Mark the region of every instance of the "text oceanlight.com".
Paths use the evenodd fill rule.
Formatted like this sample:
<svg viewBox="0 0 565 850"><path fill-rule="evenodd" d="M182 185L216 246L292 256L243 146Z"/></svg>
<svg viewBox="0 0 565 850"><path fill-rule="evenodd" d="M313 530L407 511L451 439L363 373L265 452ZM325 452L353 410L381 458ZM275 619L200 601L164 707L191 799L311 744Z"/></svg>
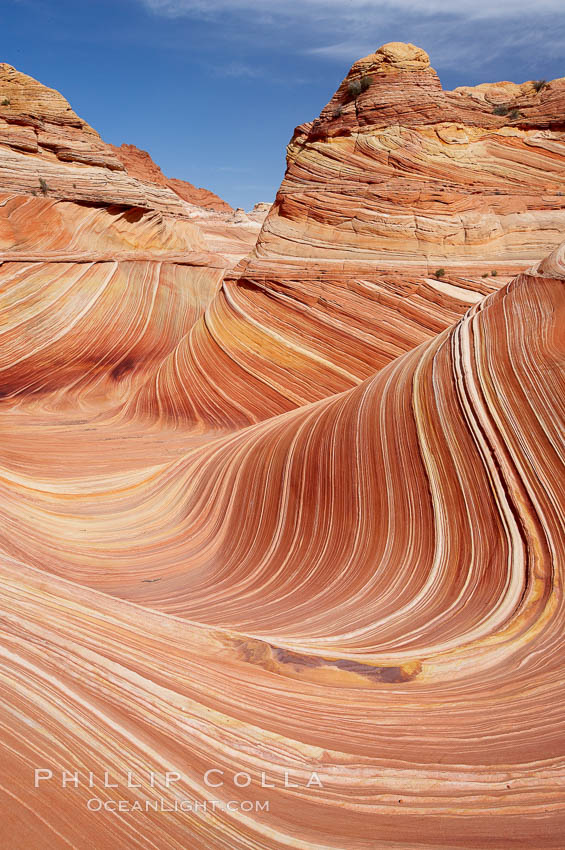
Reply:
<svg viewBox="0 0 565 850"><path fill-rule="evenodd" d="M230 800L225 801L212 799L195 801L186 799L177 800L153 799L140 800L112 799L103 800L98 797L92 797L86 801L86 808L93 812L105 811L110 812L180 812L196 814L203 814L207 812L226 811L231 812L269 812L269 800L244 800L240 801Z"/></svg>

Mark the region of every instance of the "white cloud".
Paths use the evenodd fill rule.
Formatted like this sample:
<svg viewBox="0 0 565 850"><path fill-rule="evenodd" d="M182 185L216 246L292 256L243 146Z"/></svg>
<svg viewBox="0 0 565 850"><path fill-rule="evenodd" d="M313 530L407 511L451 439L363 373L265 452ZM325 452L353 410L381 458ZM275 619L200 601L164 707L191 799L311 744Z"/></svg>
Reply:
<svg viewBox="0 0 565 850"><path fill-rule="evenodd" d="M258 68L241 62L231 62L226 65L221 65L214 68L213 73L217 76L223 77L244 78L253 78L258 76L260 72Z"/></svg>
<svg viewBox="0 0 565 850"><path fill-rule="evenodd" d="M352 56L357 57L366 56L375 51L376 44L367 42L363 43L353 40L344 41L323 46L308 49L305 52L311 55L340 60L350 60Z"/></svg>
<svg viewBox="0 0 565 850"><path fill-rule="evenodd" d="M368 13L388 10L403 13L417 14L423 18L439 15L477 20L488 18L506 18L519 19L533 13L563 15L563 0L535 0L535 4L521 0L452 0L369 0L279 0L266 9L264 0L140 0L156 13L172 16L191 16L195 17L210 16L232 12L244 12L264 15L265 11L273 18L307 18L317 19L331 16L334 21L342 20L363 22L363 16Z"/></svg>
<svg viewBox="0 0 565 850"><path fill-rule="evenodd" d="M436 69L482 68L512 54L514 67L522 62L524 78L538 65L543 72L543 59L561 57L565 50L565 18L562 0L498 0L270 0L146 0L137 1L158 15L205 20L239 45L258 46L277 51L281 49L347 64L372 52L384 42L399 40L412 42L427 50ZM252 66L236 63L221 70L223 76L251 77L256 75Z"/></svg>

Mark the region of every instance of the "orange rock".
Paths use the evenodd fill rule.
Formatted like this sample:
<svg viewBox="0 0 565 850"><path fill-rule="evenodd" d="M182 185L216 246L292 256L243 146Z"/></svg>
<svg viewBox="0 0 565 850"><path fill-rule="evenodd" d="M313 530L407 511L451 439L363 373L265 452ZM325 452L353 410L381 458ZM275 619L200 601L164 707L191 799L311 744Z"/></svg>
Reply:
<svg viewBox="0 0 565 850"><path fill-rule="evenodd" d="M547 104L531 108L545 129L475 122L512 89L508 84L443 94L422 50L393 43L355 65L351 79L378 78L360 93L371 121L411 103L402 124L366 125L319 137L320 125L302 125L290 146L288 171L273 209L227 212L197 208L174 193L142 155L135 173L101 164L108 150L55 96L41 92L0 139L0 749L0 845L12 848L209 848L213 850L556 849L565 833L565 743L563 470L565 265L562 219L563 135ZM228 275L220 244L232 255L267 213L259 242L250 259ZM410 80L421 90L422 122ZM523 97L544 95L525 85Z"/></svg>
<svg viewBox="0 0 565 850"><path fill-rule="evenodd" d="M126 250L144 249L150 243L148 225L153 231L152 241L158 247L162 234L167 247L190 251L193 245L200 253L208 247L205 231L209 231L214 245L212 253L221 255L211 260L212 267L235 265L253 246L260 228L256 217L249 218L243 227L231 220L233 212L227 204L212 193L181 181L167 179L147 153L127 144L118 148L103 142L99 135L74 112L62 95L8 65L0 64L0 190L7 194L45 196L52 200L53 228L61 216L66 220L76 214L75 229L79 232L82 245L93 247L100 243L99 230L115 233L116 214L129 220L131 232L122 248ZM97 214L97 232L92 234L79 223L89 217L83 203L94 204L102 209ZM26 225L18 224L18 244L33 244L36 234L21 238ZM209 212L217 213L218 220L210 221ZM175 230L179 237L171 242L170 233ZM111 207L116 208L107 217L103 211ZM6 209L0 208L0 218L9 214ZM45 223L45 206L39 215ZM78 203L79 207L69 207L67 202ZM200 217L204 225L203 230L198 227ZM12 224L0 226L6 232ZM37 243L38 252L44 248ZM221 254L225 247L227 256Z"/></svg>
<svg viewBox="0 0 565 850"><path fill-rule="evenodd" d="M178 196L191 205L190 216L192 221L198 225L211 249L226 258L226 265L235 266L254 246L260 229L270 205L269 204L257 205L260 209L247 214L242 210L233 211L231 207L215 194L205 189L199 189L188 182L172 178L166 178L147 152L139 150L134 145L124 145L112 148L129 174L142 181L169 188Z"/></svg>
<svg viewBox="0 0 565 850"><path fill-rule="evenodd" d="M465 847L556 848L565 825L562 803L565 682L563 675L563 537L557 508L564 506L560 455L563 385L559 364L565 307L565 247L473 308L455 326L398 359L356 388L221 438L149 427L132 411L122 422L106 415L91 393L68 411L52 395L1 415L0 480L2 623L1 659L3 764L17 793L5 803L4 839L7 846L82 846L96 824L96 850L119 846L264 848L294 845L344 849L379 844L402 847L461 846L461 821L465 822ZM152 368L146 357L128 359L115 340L137 352L152 316L136 317L152 293L135 290L109 328L101 320L106 312L100 303L84 315L85 328L52 324L51 337L66 337L67 367L92 353L90 383L95 385L105 350L123 399L138 371ZM28 349L21 330L4 334L0 351L27 380L30 393L48 357L50 340L37 335ZM129 800L120 818L91 810L99 800ZM173 309L144 342L164 346L163 328L183 313ZM21 289L14 319L33 309L33 294L24 303ZM145 809L145 800L165 800L165 810ZM262 809L241 810L242 801L258 799ZM199 818L172 804L199 805ZM213 816L202 817L205 801L216 800ZM43 770L34 788L34 767ZM176 777L167 789L165 772Z"/></svg>
<svg viewBox="0 0 565 850"><path fill-rule="evenodd" d="M166 178L159 167L153 161L148 152L141 150L130 144L123 144L119 147L110 146L129 174L141 180L169 187L180 197L187 202L203 208L226 213L232 212L232 208L218 196L208 190L196 187L185 181L174 178Z"/></svg>
<svg viewBox="0 0 565 850"><path fill-rule="evenodd" d="M496 84L445 92L424 51L417 47L393 43L356 62L318 119L297 128L288 148L286 175L252 252L226 279L200 335L199 357L217 359L219 369L230 377L220 388L238 422L251 422L351 387L401 354L446 328L471 304L554 247L565 233L565 138L562 121L565 92L565 78L549 82L538 91L533 84ZM155 383L147 382L142 402L174 419L189 412L183 387L175 377L173 361L163 367L176 388L161 405ZM194 352L182 352L188 375L201 386L200 399L211 399L219 383L196 364ZM207 403L194 416L214 421L227 412ZM507 115L494 114L494 106L503 98L509 103ZM261 387L269 383L268 397Z"/></svg>

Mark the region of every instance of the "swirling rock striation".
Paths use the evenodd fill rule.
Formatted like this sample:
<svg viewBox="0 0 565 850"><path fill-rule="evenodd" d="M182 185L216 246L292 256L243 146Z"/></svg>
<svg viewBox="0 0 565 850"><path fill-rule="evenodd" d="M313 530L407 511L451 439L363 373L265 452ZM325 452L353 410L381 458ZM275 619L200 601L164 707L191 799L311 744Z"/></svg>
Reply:
<svg viewBox="0 0 565 850"><path fill-rule="evenodd" d="M507 94L510 84L441 94L425 53L409 45L388 45L354 66L349 79L380 78L360 92L355 143L348 128L310 127L290 148L288 174L253 255L230 275L199 222L220 213L195 210L161 183L106 166L60 160L53 150L22 151L0 143L0 169L13 183L0 200L0 845L25 849L74 847L221 850L558 850L565 832L564 511L565 242L514 276L509 275L562 227L557 193L551 228L545 228L545 195L537 199L520 253L508 247L497 278L480 276L498 249L486 237L483 257L462 240L450 247L445 275L432 276L427 248L381 235L341 237L336 217L334 244L313 246L312 232L332 232L313 207L332 217L346 196L358 217L373 204L360 182L369 162L363 131L406 107L405 129L421 134L451 103L466 102L467 127L478 127L491 141L461 156L466 175L476 154L477 183L461 205L485 203L485 175L498 173L500 147L517 138L515 169L524 183L512 203L525 204L535 167L523 138L481 103ZM539 154L558 176L562 142L551 112L562 83L554 80L531 108ZM426 149L421 138L402 168L438 166L436 176L420 176L419 202L430 206L446 180L444 159ZM57 96L42 92L29 116L84 132L94 149L98 143ZM332 146L349 191L332 193L329 175L286 192L308 164L324 173ZM281 254L283 219L288 229L304 213L302 247ZM417 201L402 192L383 201L389 216ZM50 166L53 186L32 195L29 185ZM444 197L444 215L456 228L455 204ZM34 767L53 773L34 787ZM89 800L111 809L93 812Z"/></svg>
<svg viewBox="0 0 565 850"><path fill-rule="evenodd" d="M230 266L235 266L254 246L262 224L270 207L270 204L259 204L248 214L239 209L235 211L224 201L212 192L175 178L166 178L147 152L138 149L132 145L123 144L119 147L110 146L129 174L142 181L168 187L189 205L189 214L192 222L198 225L212 251L217 252L227 259Z"/></svg>
<svg viewBox="0 0 565 850"><path fill-rule="evenodd" d="M139 432L139 423L70 422L68 414L16 414L2 447L2 465L3 703L19 720L0 727L12 800L25 815L25 829L5 820L4 835L21 847L80 845L92 826L87 800L125 797L132 803L157 795L168 800L168 812L96 816L95 848L123 847L314 848L556 848L565 827L562 787L565 780L563 544L563 322L565 310L565 246L548 259L469 310L456 325L390 364L359 387L198 446L191 437ZM29 783L38 760L56 773L77 766L82 781L70 797L57 780L32 793ZM195 802L212 799L202 776L213 767L226 782L212 791L218 810L198 819L171 808L171 800ZM270 810L250 813L220 807L250 799L269 800ZM166 769L182 776L171 791L163 786ZM253 789L237 787L232 777L248 773ZM120 792L101 788L107 768ZM132 767L139 788L122 789ZM96 791L88 786L87 770L96 774ZM150 770L157 774L157 793L150 785ZM307 787L313 771L321 784ZM65 445L65 466L56 467ZM285 769L294 787L284 788Z"/></svg>
<svg viewBox="0 0 565 850"><path fill-rule="evenodd" d="M5 404L21 404L57 392L56 405L69 406L92 396L103 408L128 402L134 388L141 385L192 328L215 296L226 268L247 253L260 227L255 220L246 228L233 220L234 212L215 213L186 202L142 151L136 159L130 147L123 163L117 154L122 151L104 143L95 130L78 117L60 94L8 65L0 65L0 336L2 342L0 392ZM222 224L212 246L199 222L216 216Z"/></svg>
<svg viewBox="0 0 565 850"><path fill-rule="evenodd" d="M183 232L177 243L188 252L208 246L204 230L213 234L214 245L208 253L220 254L210 265L227 267L238 262L252 248L259 229L259 222L252 218L243 227L233 219L233 210L217 196L183 181L166 178L147 153L129 145L118 147L106 144L90 126L75 114L68 103L60 94L8 65L0 63L0 186L2 193L1 208L11 201L10 195L45 196L52 200L55 214L54 227L59 216L68 217L69 210L83 221L82 210L67 204L96 207L110 212L103 225L103 214L97 215L96 232L90 236L78 222L73 229L82 232L83 241L97 243L99 229L114 231L116 215L138 216L139 224L131 233L124 248L147 248L149 230L153 231L152 241L157 251L161 249L161 233L165 232L165 246L171 245L168 234L171 229ZM209 224L215 213L221 224ZM228 259L221 254L222 247L228 248ZM12 244L4 242L0 249L10 249ZM1 229L10 232L10 222ZM222 236L217 239L216 230L221 230ZM198 228L201 219L205 229ZM35 232L30 241L38 238Z"/></svg>
<svg viewBox="0 0 565 850"><path fill-rule="evenodd" d="M354 386L401 354L428 339L453 323L467 308L558 244L565 228L565 78L545 83L500 83L444 92L424 50L393 42L355 64L317 120L297 128L289 146L287 173L251 254L229 275L191 339L183 342L136 402L171 421L207 422L215 426L250 423Z"/></svg>

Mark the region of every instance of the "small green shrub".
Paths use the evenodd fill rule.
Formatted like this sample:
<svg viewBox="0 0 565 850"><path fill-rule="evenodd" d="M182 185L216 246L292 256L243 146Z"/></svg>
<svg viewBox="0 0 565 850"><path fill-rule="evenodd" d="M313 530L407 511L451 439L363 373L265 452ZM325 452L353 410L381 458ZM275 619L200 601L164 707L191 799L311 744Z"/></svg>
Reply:
<svg viewBox="0 0 565 850"><path fill-rule="evenodd" d="M497 270L492 270L491 272L491 276L494 277L496 277L498 273Z"/></svg>
<svg viewBox="0 0 565 850"><path fill-rule="evenodd" d="M538 80L532 81L533 88L534 88L537 93L538 93L547 85L547 81L544 79L540 79Z"/></svg>
<svg viewBox="0 0 565 850"><path fill-rule="evenodd" d="M47 195L49 190L48 184L47 183L43 177L39 177L39 183L40 189L43 195Z"/></svg>
<svg viewBox="0 0 565 850"><path fill-rule="evenodd" d="M9 98L6 97L2 99L1 104L3 106L9 106L11 102Z"/></svg>
<svg viewBox="0 0 565 850"><path fill-rule="evenodd" d="M442 267L443 268L438 268L434 273L435 277L438 279L442 278L446 273L445 269Z"/></svg>
<svg viewBox="0 0 565 850"><path fill-rule="evenodd" d="M334 119L336 119L342 116L344 111L342 106L339 106L334 109L332 114Z"/></svg>
<svg viewBox="0 0 565 850"><path fill-rule="evenodd" d="M520 114L518 110L514 108L509 114L509 119L513 121L517 120L520 118Z"/></svg>
<svg viewBox="0 0 565 850"><path fill-rule="evenodd" d="M499 104L501 105L496 105L493 109L493 114L499 116L503 116L507 115L509 111L509 107L507 105Z"/></svg>
<svg viewBox="0 0 565 850"><path fill-rule="evenodd" d="M351 97L356 98L360 94L362 90L361 81L359 80L353 80L348 83L348 92Z"/></svg>
<svg viewBox="0 0 565 850"><path fill-rule="evenodd" d="M351 80L348 84L348 91L349 95L353 98L357 98L360 94L368 89L371 85L373 81L371 76L366 75L356 80Z"/></svg>

